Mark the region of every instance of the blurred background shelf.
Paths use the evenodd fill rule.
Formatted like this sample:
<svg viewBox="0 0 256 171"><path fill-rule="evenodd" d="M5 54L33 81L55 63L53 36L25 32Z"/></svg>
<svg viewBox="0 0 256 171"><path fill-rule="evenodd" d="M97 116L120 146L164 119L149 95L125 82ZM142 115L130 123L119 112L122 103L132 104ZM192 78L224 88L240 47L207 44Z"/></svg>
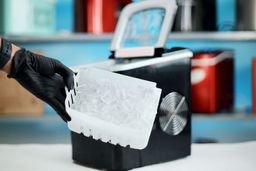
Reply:
<svg viewBox="0 0 256 171"><path fill-rule="evenodd" d="M169 40L196 40L213 41L211 40L218 41L256 41L256 32L254 31L234 31L230 32L178 32L174 32L169 35ZM78 33L74 33L72 34L59 34L55 35L39 36L4 36L6 35L1 36L14 42L25 43L29 43L36 42L34 43L53 42L57 42L82 41L86 42L103 41L111 41L113 34L109 33L110 34L94 34Z"/></svg>
<svg viewBox="0 0 256 171"><path fill-rule="evenodd" d="M252 87L251 64L253 58L256 57L256 31L227 31L218 26L228 25L228 30L236 30L237 23L235 13L235 1L231 0L224 1L216 0L216 27L215 31L179 32L172 32L169 36L166 47L169 48L176 46L189 48L194 51L200 50L223 49L233 50L235 59L234 86L234 107L235 111L242 111L242 114L194 115L192 132L193 136L193 142L212 140L218 142L238 142L250 140L256 140L256 118L251 115L252 101ZM29 3L29 0L23 0L18 3L14 0L5 0L0 2L0 7L4 7L3 2L12 4L2 9L15 9L0 12L0 17L9 19L5 21L11 21L9 16L13 17L13 22L2 24L2 36L22 47L30 50L39 52L47 56L55 58L59 60L68 66L81 65L108 59L110 43L113 36L113 33L93 34L88 28L81 30L76 29L76 21L85 21L86 16L78 17L75 13L75 2L79 2L83 3L86 1L61 0L57 0L55 5L50 1L44 0L39 3L34 3L26 6L24 2ZM46 105L46 109L41 117L0 117L0 143L70 143L70 138L69 131L67 127L50 107ZM24 8L30 6L32 7L28 10L24 10L19 13L15 13L16 9L20 9L22 4ZM215 14L208 11L209 7L205 6L206 14ZM27 18L27 14L33 13L35 17ZM41 26L45 23L45 19L51 23ZM21 36L8 36L12 33ZM241 30L254 30L250 28ZM208 18L207 21L214 21ZM38 29L39 25L43 30ZM84 4L84 8L89 6ZM119 11L114 11L115 15ZM17 23L22 24L17 27ZM246 22L250 20L246 18ZM111 2L106 5L111 5Z"/></svg>
<svg viewBox="0 0 256 171"><path fill-rule="evenodd" d="M175 32L170 34L169 39L180 40L208 40L225 41L230 41L234 40L239 41L249 41L247 40L255 41L256 39L256 32L254 31L233 31L229 32L191 32L175 33Z"/></svg>
<svg viewBox="0 0 256 171"><path fill-rule="evenodd" d="M0 144L29 144L33 143L52 144L70 144L70 134L66 124L56 115L47 115L49 116L37 117L0 117ZM213 115L197 114L192 116L192 142L208 142L231 143L249 141L256 140L256 118L243 113L237 114L229 113L231 114L217 114Z"/></svg>
<svg viewBox="0 0 256 171"><path fill-rule="evenodd" d="M256 140L256 117L252 117L252 115L248 115L243 113L230 113L226 114L218 113L219 114L209 115L204 114L198 115L193 115L192 120L192 141L195 142L209 142L213 141L214 142L227 143L240 142Z"/></svg>
<svg viewBox="0 0 256 171"><path fill-rule="evenodd" d="M81 33L72 34L60 34L56 35L38 36L2 36L9 40L14 42L21 43L43 43L60 42L81 42L79 41L85 42L104 41L110 41L112 38L113 34L104 34L100 35Z"/></svg>
<svg viewBox="0 0 256 171"><path fill-rule="evenodd" d="M211 32L171 33L166 44L166 48L179 47L185 47L191 49L192 51L209 50L233 50L235 59L234 82L234 108L237 110L250 113L252 108L252 60L256 55L256 32L248 31L243 31L241 32ZM73 66L96 62L108 59L109 55L111 54L109 48L113 34L101 34L97 35L93 34L64 34L44 36L4 36L21 47L34 51L38 51L47 56L55 58L59 60L68 66ZM45 113L49 113L47 109Z"/></svg>

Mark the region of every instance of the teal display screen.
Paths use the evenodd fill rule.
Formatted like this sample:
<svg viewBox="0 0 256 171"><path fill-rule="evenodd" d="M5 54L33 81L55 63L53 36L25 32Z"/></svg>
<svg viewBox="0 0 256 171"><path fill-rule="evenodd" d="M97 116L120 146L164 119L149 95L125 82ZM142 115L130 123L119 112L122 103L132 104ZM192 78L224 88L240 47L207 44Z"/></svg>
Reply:
<svg viewBox="0 0 256 171"><path fill-rule="evenodd" d="M155 9L149 9L142 11L139 12L133 15L129 20L122 40L121 45L122 48L133 47L153 46L157 43L161 30L165 14L165 10L160 8L159 9L153 8Z"/></svg>

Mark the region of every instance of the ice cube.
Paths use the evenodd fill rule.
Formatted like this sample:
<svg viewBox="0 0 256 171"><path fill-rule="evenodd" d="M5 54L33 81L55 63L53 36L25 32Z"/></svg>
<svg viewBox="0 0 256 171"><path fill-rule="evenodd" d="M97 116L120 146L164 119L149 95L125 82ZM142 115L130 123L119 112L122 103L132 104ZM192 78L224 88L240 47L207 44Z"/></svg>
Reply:
<svg viewBox="0 0 256 171"><path fill-rule="evenodd" d="M148 113L151 109L150 105L154 106L151 101L154 99L154 92L152 88L153 84L151 84L152 86L140 84L137 82L133 84L133 82L129 82L129 85L125 80L119 79L115 79L104 77L99 77L95 78L92 73L84 73L84 75L82 70L79 79L79 85L76 90L77 94L75 97L76 103L72 108L85 114L90 115L99 119L119 125L129 127L135 129L143 129L146 125L150 124L152 117Z"/></svg>

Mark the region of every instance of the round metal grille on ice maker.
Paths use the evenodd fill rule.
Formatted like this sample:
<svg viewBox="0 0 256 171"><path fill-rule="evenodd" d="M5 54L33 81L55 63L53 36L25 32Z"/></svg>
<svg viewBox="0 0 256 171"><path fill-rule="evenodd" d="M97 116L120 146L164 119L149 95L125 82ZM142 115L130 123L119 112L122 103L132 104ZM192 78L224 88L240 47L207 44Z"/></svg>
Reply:
<svg viewBox="0 0 256 171"><path fill-rule="evenodd" d="M187 121L188 110L188 106L186 101L185 96L183 96L176 92L172 92L165 96L160 105L160 108L159 108L161 115L159 118L160 126L163 131L170 135L177 135L183 130L186 125Z"/></svg>

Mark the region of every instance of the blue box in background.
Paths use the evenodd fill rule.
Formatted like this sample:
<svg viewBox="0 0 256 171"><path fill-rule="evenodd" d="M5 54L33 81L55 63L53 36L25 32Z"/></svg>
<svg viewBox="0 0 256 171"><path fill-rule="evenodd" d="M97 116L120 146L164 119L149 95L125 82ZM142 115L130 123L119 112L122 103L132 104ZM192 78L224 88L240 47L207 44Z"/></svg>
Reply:
<svg viewBox="0 0 256 171"><path fill-rule="evenodd" d="M56 13L56 31L62 33L72 33L74 30L74 0L56 0L56 5L55 9Z"/></svg>
<svg viewBox="0 0 256 171"><path fill-rule="evenodd" d="M6 35L46 35L55 33L55 0L39 0L41 1L33 0L1 0L1 4L0 9L1 13L0 18L0 33Z"/></svg>
<svg viewBox="0 0 256 171"><path fill-rule="evenodd" d="M220 31L234 31L236 28L236 0L216 0L217 10L216 15L217 13L217 30Z"/></svg>

